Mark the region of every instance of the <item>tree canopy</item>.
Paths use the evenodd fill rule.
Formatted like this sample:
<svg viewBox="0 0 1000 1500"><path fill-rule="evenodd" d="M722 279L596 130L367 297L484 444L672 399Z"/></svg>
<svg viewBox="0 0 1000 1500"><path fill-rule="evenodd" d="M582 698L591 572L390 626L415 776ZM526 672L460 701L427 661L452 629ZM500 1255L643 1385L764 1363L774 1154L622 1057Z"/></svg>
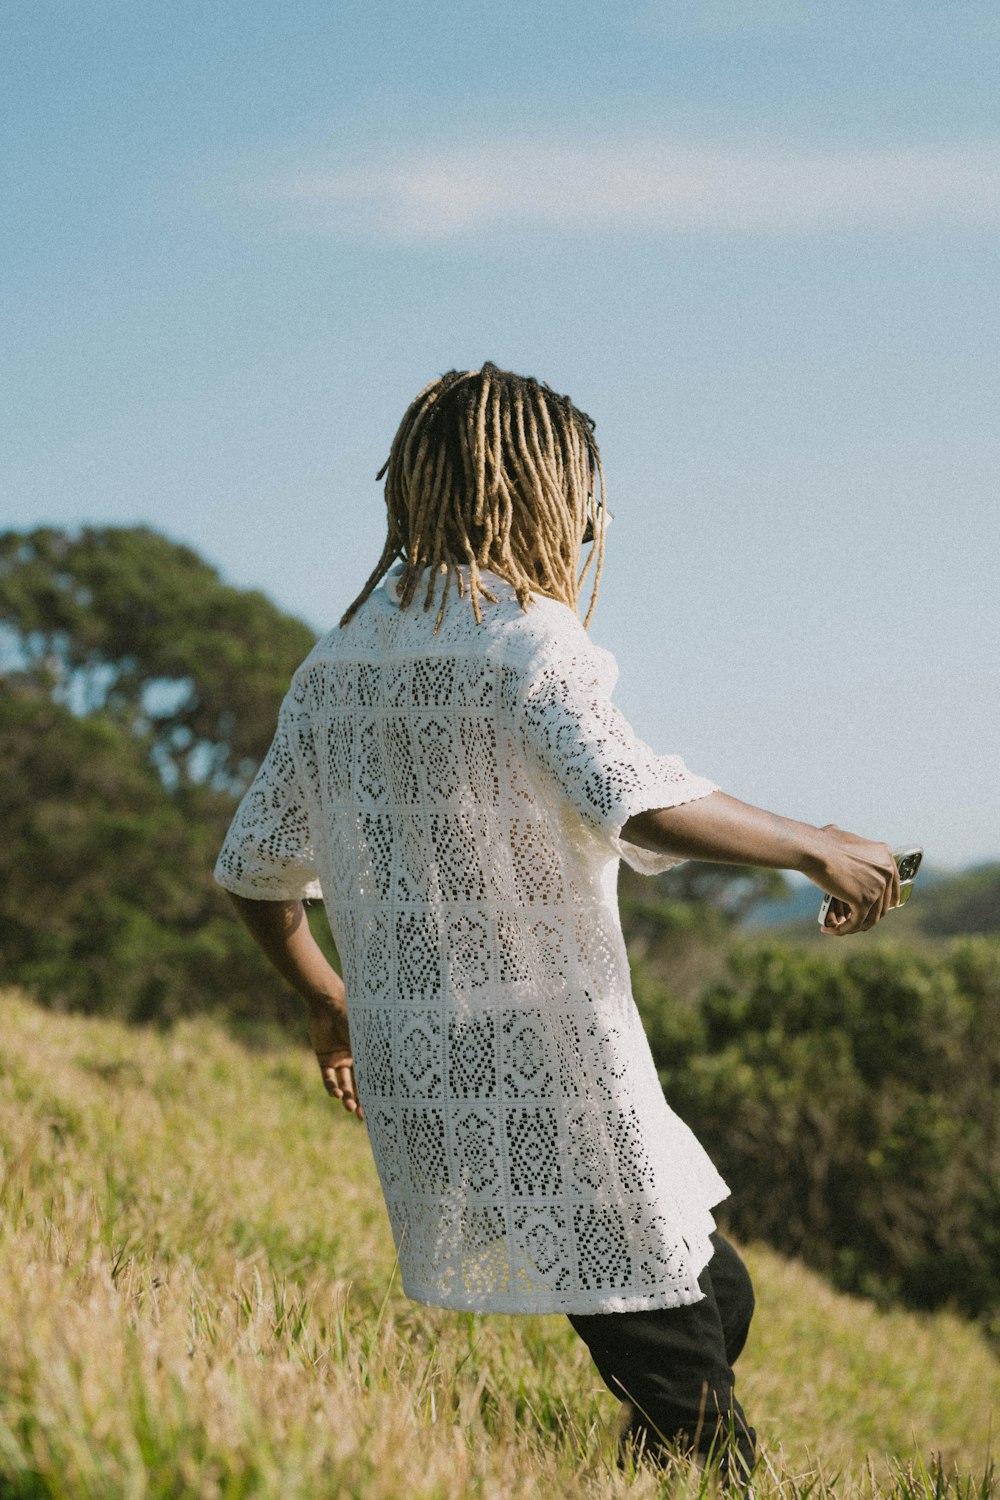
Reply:
<svg viewBox="0 0 1000 1500"><path fill-rule="evenodd" d="M75 536L48 528L0 535L0 816L5 834L0 851L0 937L7 979L16 979L51 1004L161 1022L187 1012L215 1010L240 1024L286 1020L300 1011L299 1003L273 974L235 918L211 873L236 801L268 747L288 680L315 638L305 625L279 611L263 594L229 587L196 553L146 528L87 528Z"/></svg>
<svg viewBox="0 0 1000 1500"><path fill-rule="evenodd" d="M123 726L146 747L167 786L203 783L237 792L248 784L273 735L277 709L291 674L316 639L307 626L277 609L262 593L230 587L196 552L147 528L86 528L73 535L51 528L0 534L0 613L6 669L48 688L56 701L82 715L98 711Z"/></svg>
<svg viewBox="0 0 1000 1500"><path fill-rule="evenodd" d="M268 970L212 880L212 867L233 807L231 798L203 786L168 793L125 729L101 713L78 718L31 683L0 680L0 826L0 939L6 979L14 978L52 1006L110 1014L129 1020L166 1022L184 1013L218 1011L238 1020L286 1020L299 1006Z"/></svg>

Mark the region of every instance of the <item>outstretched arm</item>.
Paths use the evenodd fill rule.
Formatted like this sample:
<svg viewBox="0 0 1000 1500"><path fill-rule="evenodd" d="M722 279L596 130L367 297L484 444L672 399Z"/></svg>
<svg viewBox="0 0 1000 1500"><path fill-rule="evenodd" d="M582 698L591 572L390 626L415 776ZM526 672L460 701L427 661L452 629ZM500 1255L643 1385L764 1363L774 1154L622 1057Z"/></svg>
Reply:
<svg viewBox="0 0 1000 1500"><path fill-rule="evenodd" d="M821 828L782 817L717 791L671 808L653 809L633 815L622 828L621 838L640 847L697 860L799 870L823 891L836 897L825 930L839 936L870 929L899 899L899 876L890 845L862 838L830 824Z"/></svg>
<svg viewBox="0 0 1000 1500"><path fill-rule="evenodd" d="M316 1054L326 1091L343 1102L344 1108L361 1119L365 1118L358 1099L348 1027L346 993L343 981L326 959L310 931L303 904L299 901L250 900L228 891L236 911L273 966L302 997L306 1006L309 1037Z"/></svg>

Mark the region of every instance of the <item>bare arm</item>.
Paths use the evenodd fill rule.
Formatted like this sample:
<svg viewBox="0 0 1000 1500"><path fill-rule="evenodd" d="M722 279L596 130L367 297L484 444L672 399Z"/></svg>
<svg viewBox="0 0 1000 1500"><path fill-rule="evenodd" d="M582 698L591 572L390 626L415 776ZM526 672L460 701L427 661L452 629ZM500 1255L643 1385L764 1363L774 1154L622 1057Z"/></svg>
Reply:
<svg viewBox="0 0 1000 1500"><path fill-rule="evenodd" d="M358 1098L347 1020L346 993L343 981L326 959L312 935L302 902L250 900L229 892L230 899L240 917L273 966L302 997L306 1005L308 1030L327 1092L341 1100L346 1110L364 1119Z"/></svg>
<svg viewBox="0 0 1000 1500"><path fill-rule="evenodd" d="M718 791L672 808L648 810L630 817L622 829L622 838L641 847L696 860L798 870L836 899L827 931L841 936L871 928L899 900L899 876L889 845L871 841L831 825L820 828L779 816Z"/></svg>

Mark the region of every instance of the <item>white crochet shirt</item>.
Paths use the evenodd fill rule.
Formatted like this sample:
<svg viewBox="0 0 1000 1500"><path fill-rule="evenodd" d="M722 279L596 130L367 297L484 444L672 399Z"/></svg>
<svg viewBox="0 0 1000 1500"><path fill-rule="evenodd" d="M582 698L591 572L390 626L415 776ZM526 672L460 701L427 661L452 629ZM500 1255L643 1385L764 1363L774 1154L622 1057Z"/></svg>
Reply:
<svg viewBox="0 0 1000 1500"><path fill-rule="evenodd" d="M711 1254L712 1207L729 1191L694 1136L666 1104L633 998L617 903L618 858L651 875L681 861L627 844L619 831L634 812L696 800L717 788L671 755L658 756L639 740L609 698L618 672L612 655L594 645L571 608L540 595L522 612L510 585L491 572L483 576L499 602L482 602L482 625L452 582L443 625L432 635L437 606L424 613L422 588L406 611L399 609L396 568L344 628L328 632L295 673L270 750L234 818L215 871L219 883L244 897L275 900L323 897L343 968L358 1089L398 1252L404 1291L419 1302L476 1311L596 1313L671 1306L701 1300L697 1277Z"/></svg>

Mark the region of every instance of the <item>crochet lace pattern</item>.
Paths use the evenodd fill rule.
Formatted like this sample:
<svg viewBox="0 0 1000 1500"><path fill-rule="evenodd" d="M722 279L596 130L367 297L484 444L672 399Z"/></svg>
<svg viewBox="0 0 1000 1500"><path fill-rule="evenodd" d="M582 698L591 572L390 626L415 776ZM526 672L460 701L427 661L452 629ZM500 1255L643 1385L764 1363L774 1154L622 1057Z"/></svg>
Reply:
<svg viewBox="0 0 1000 1500"><path fill-rule="evenodd" d="M672 1306L701 1299L696 1277L711 1255L712 1207L729 1192L696 1138L666 1104L632 994L615 890L619 858L650 874L681 862L622 841L620 828L635 812L690 801L717 789L673 755L659 756L638 739L610 697L619 670L612 655L594 645L571 608L540 595L522 612L508 583L485 574L498 603L484 602L482 625L453 587L438 634L420 593L407 611L399 609L395 570L348 624L322 638L293 677L270 750L236 814L215 869L220 884L257 900L323 898L343 967L358 1087L408 1296L425 1303L478 1311L595 1313Z"/></svg>

